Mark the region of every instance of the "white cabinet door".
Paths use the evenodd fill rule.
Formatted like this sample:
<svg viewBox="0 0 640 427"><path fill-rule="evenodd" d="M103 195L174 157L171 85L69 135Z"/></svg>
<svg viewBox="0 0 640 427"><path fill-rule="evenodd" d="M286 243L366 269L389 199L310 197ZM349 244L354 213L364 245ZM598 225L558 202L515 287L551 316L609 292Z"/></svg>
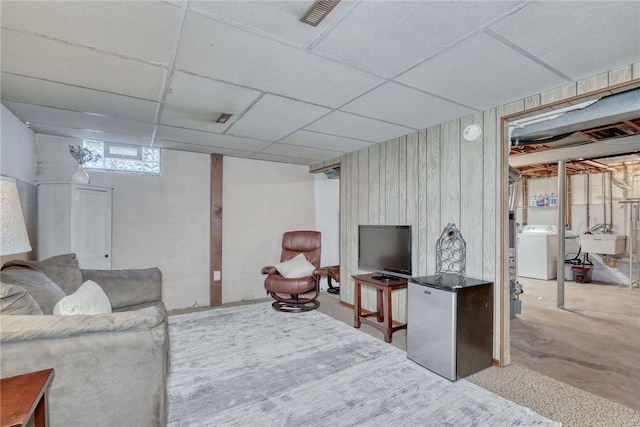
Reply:
<svg viewBox="0 0 640 427"><path fill-rule="evenodd" d="M76 253L81 268L88 269L111 269L111 237L112 205L112 188L81 184L63 183L38 183L38 259L44 259L52 256L70 253Z"/></svg>
<svg viewBox="0 0 640 427"><path fill-rule="evenodd" d="M77 253L80 265L86 269L111 269L111 191L83 188L76 188L73 204L74 208L72 226L72 248Z"/></svg>

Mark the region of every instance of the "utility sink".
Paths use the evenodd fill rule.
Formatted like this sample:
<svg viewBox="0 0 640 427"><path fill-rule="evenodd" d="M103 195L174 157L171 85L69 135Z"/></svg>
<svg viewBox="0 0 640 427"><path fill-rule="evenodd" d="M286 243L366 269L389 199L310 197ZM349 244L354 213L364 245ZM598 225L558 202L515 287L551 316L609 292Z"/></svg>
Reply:
<svg viewBox="0 0 640 427"><path fill-rule="evenodd" d="M581 251L583 252L596 254L615 255L624 253L626 245L626 236L621 234L583 234L580 236L581 242Z"/></svg>

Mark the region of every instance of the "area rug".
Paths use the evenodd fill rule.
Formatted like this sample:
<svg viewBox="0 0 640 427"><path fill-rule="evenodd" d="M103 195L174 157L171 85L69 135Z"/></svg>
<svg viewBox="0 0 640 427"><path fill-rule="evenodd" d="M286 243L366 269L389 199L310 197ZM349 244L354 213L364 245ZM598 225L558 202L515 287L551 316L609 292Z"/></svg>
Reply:
<svg viewBox="0 0 640 427"><path fill-rule="evenodd" d="M498 396L465 380L451 382L408 360L405 352L317 311L295 314L275 312L267 302L173 316L169 316L169 331L171 347L168 386L168 425L173 426L499 426L555 426L560 425L522 406Z"/></svg>

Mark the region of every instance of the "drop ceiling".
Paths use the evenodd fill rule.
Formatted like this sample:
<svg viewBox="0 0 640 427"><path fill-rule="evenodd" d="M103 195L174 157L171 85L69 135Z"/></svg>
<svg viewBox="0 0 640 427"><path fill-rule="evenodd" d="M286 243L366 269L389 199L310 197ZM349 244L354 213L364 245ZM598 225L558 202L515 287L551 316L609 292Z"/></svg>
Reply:
<svg viewBox="0 0 640 427"><path fill-rule="evenodd" d="M1 103L38 133L108 141L308 165L591 76L640 61L640 2L376 1L341 1L316 28L298 21L313 1L141 1L41 2L1 1ZM234 114L226 123L215 123L222 112Z"/></svg>

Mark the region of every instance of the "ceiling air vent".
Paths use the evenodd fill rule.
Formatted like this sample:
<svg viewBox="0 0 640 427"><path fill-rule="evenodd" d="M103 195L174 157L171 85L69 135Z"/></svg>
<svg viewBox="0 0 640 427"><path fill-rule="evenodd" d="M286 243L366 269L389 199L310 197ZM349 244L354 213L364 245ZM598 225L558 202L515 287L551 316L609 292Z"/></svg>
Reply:
<svg viewBox="0 0 640 427"><path fill-rule="evenodd" d="M339 2L341 0L315 0L311 7L308 9L300 19L300 21L313 26L317 26L331 11Z"/></svg>

